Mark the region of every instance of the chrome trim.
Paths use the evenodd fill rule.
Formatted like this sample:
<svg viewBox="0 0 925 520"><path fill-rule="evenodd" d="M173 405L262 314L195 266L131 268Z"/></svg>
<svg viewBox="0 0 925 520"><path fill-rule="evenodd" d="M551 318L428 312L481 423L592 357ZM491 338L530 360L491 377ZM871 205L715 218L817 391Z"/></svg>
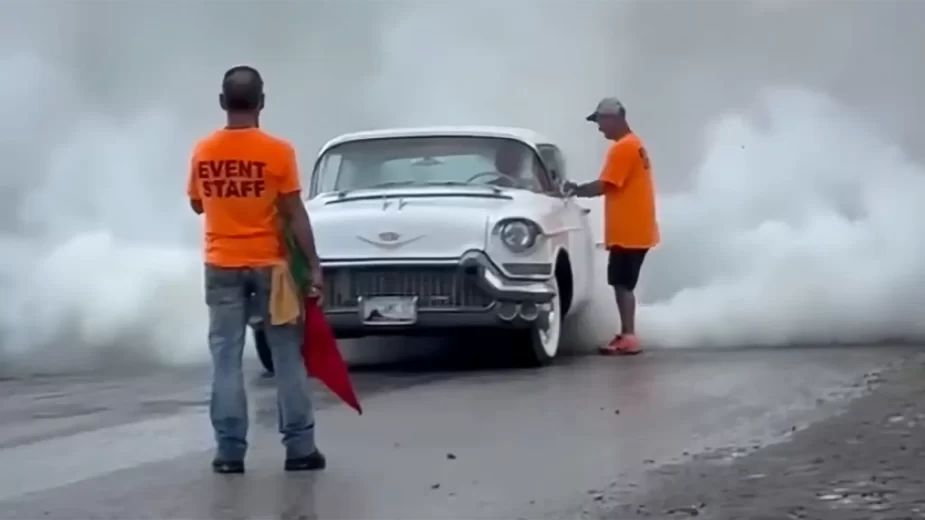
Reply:
<svg viewBox="0 0 925 520"><path fill-rule="evenodd" d="M321 260L323 267L350 267L375 266L379 265L388 266L423 265L459 265L462 259L466 258L466 254L461 257L416 258L412 257L396 258L381 257L358 259L340 259L334 258ZM485 261L506 278L521 280L539 281L550 278L552 274L552 263L505 263L498 267L486 257ZM541 270L540 266L548 266L547 272L530 274L511 268L511 266L536 266L537 270Z"/></svg>
<svg viewBox="0 0 925 520"><path fill-rule="evenodd" d="M432 265L439 266L452 265L454 266L459 264L459 258L370 258L366 259L339 259L321 260L322 268L337 267L344 267L385 266L397 266Z"/></svg>
<svg viewBox="0 0 925 520"><path fill-rule="evenodd" d="M520 302L527 301L540 304L550 301L556 295L550 284L545 281L508 278L482 251L473 250L456 259L377 259L345 261L322 261L325 277L326 313L357 312L361 297L382 296L418 296L419 313L438 312L466 312L490 310L500 302Z"/></svg>
<svg viewBox="0 0 925 520"><path fill-rule="evenodd" d="M500 302L497 307L496 313L501 320L508 322L513 321L517 316L519 311L518 304L511 302Z"/></svg>
<svg viewBox="0 0 925 520"><path fill-rule="evenodd" d="M471 192L439 192L435 193L403 193L391 195L393 197L407 199L438 198L481 198L505 200L513 200L512 196L503 193L485 192L487 193ZM336 199L327 201L323 204L331 205L355 201L362 201L379 200L384 196L380 194L374 195L345 195Z"/></svg>
<svg viewBox="0 0 925 520"><path fill-rule="evenodd" d="M389 233L381 233L378 235L379 241L371 239L358 235L355 238L365 243L384 249L396 249L417 241L425 237L425 235L419 235L402 240L400 236L399 236L393 240L386 240L382 239L382 235L386 235Z"/></svg>
<svg viewBox="0 0 925 520"><path fill-rule="evenodd" d="M550 301L555 296L555 292L548 283L541 281L516 280L504 277L499 270L482 251L469 251L461 257L460 265L465 269L470 269L474 270L475 279L487 292L499 300L528 300L542 302Z"/></svg>
<svg viewBox="0 0 925 520"><path fill-rule="evenodd" d="M486 269L481 274L479 280L483 281L487 289L503 297L503 293L517 293L509 296L518 299L532 299L534 298L543 299L546 295L551 297L552 293L548 285L544 283L536 283L526 282L517 284L509 283L503 279L496 273Z"/></svg>
<svg viewBox="0 0 925 520"><path fill-rule="evenodd" d="M514 276L552 276L553 268L551 263L530 263L522 262L520 263L505 263L501 265L504 271Z"/></svg>
<svg viewBox="0 0 925 520"><path fill-rule="evenodd" d="M532 321L536 320L540 312L540 307L536 304L532 302L526 302L521 305L518 311L518 315L523 319L527 321Z"/></svg>
<svg viewBox="0 0 925 520"><path fill-rule="evenodd" d="M584 231L583 227L577 226L566 226L568 227L563 227L545 232L545 236L550 237L564 234L576 231Z"/></svg>
<svg viewBox="0 0 925 520"><path fill-rule="evenodd" d="M324 264L326 310L333 312L351 312L359 309L361 300L365 298L385 296L401 296L417 298L419 313L439 311L478 311L490 309L495 300L460 268L458 262L437 264L431 263L404 263L387 265L379 262L360 265L337 266Z"/></svg>

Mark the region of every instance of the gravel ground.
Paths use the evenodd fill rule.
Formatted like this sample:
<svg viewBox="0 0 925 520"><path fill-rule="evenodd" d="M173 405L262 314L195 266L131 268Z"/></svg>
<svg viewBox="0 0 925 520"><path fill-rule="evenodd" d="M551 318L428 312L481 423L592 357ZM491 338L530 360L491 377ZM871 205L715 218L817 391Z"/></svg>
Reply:
<svg viewBox="0 0 925 520"><path fill-rule="evenodd" d="M843 413L793 432L785 442L743 451L705 454L686 463L658 468L636 489L616 490L606 496L595 496L596 505L585 510L583 517L617 520L668 518L696 518L722 520L900 520L925 518L925 362L916 358L903 366L868 377L865 383L871 392L848 404Z"/></svg>

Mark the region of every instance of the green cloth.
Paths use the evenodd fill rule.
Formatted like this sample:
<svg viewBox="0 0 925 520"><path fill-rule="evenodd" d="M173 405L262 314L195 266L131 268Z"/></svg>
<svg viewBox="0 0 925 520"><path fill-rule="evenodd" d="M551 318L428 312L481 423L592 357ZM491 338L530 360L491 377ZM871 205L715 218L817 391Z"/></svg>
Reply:
<svg viewBox="0 0 925 520"><path fill-rule="evenodd" d="M290 270L296 285L303 294L306 294L311 281L311 274L308 261L302 252L291 231L287 223L284 228L284 235L285 241L288 251L288 259Z"/></svg>

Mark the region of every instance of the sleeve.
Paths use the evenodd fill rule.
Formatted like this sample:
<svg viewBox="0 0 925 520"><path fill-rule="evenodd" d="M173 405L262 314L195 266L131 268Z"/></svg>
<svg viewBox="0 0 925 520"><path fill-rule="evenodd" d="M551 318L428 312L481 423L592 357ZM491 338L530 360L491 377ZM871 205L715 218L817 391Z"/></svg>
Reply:
<svg viewBox="0 0 925 520"><path fill-rule="evenodd" d="M286 143L282 151L279 185L279 194L287 194L301 191L300 179L296 153L292 146Z"/></svg>
<svg viewBox="0 0 925 520"><path fill-rule="evenodd" d="M196 172L197 156L195 149L190 159L190 163L188 179L187 194L191 200L201 200L201 195L199 189L199 184L197 180Z"/></svg>
<svg viewBox="0 0 925 520"><path fill-rule="evenodd" d="M605 159L605 162L599 177L600 182L613 187L618 188L622 187L626 180L632 168L632 162L633 158L632 153L631 146L618 144L614 144L609 150Z"/></svg>

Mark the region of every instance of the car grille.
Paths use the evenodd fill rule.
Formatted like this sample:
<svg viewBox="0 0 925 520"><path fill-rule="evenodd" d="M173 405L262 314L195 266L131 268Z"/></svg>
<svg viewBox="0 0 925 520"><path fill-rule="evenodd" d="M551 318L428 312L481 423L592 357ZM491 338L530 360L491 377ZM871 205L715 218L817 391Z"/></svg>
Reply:
<svg viewBox="0 0 925 520"><path fill-rule="evenodd" d="M456 266L352 266L344 267L325 268L325 307L330 310L347 310L357 308L359 297L394 296L417 296L419 310L453 309L458 310L481 310L490 306L493 300Z"/></svg>

